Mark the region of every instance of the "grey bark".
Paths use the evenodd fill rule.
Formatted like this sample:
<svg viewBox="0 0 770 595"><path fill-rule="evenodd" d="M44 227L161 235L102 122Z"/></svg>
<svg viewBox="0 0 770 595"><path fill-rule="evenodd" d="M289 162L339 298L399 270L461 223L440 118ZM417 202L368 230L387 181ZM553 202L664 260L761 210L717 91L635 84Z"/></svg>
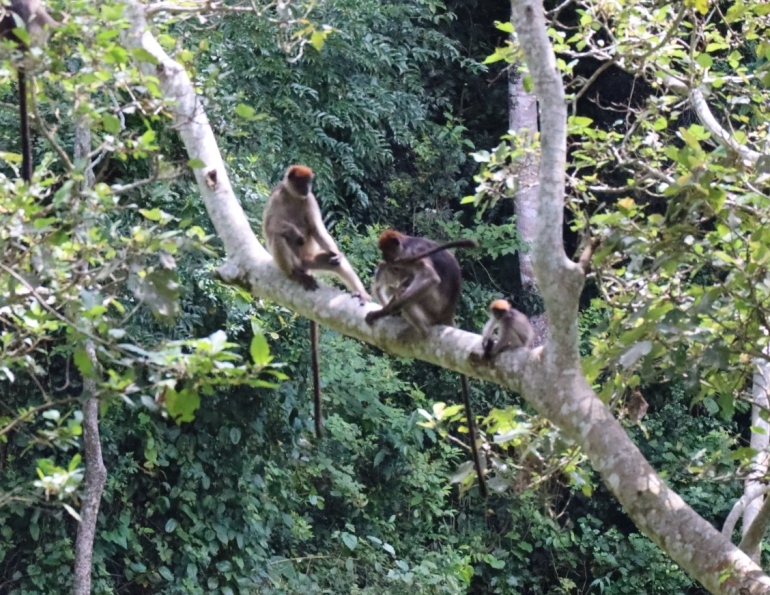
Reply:
<svg viewBox="0 0 770 595"><path fill-rule="evenodd" d="M742 530L743 536L739 546L745 552L756 562L760 562L760 544L770 521L770 498L761 497L766 487L765 479L768 469L768 444L770 440L770 424L761 417L761 411L770 409L770 401L767 390L770 385L770 366L767 362L759 361L753 377L752 397L753 399L751 425L760 431L751 430L750 447L758 452L752 460L751 471L745 482L744 491L747 502L743 513Z"/></svg>
<svg viewBox="0 0 770 595"><path fill-rule="evenodd" d="M538 195L539 191L538 178L539 161L533 156L529 156L518 165L519 189L514 197L517 232L530 247L535 239ZM531 139L537 131L537 100L534 94L525 91L521 76L514 77L512 71L509 75L509 129L518 132L527 131ZM520 276L523 287L528 290L534 290L536 286L536 279L530 251L519 251Z"/></svg>
<svg viewBox="0 0 770 595"><path fill-rule="evenodd" d="M99 426L99 405L95 378L85 378L83 391L85 398L83 406L83 438L85 471L84 482L85 487L81 501L80 517L75 544L73 590L73 595L91 595L93 547L100 504L107 476L101 449ZM74 153L76 159L84 158L90 153L90 131L85 122L80 121L75 129L75 148ZM92 340L86 340L85 348L93 365L95 374L98 369L98 362ZM93 184L93 171L89 168L85 171L84 188L90 188Z"/></svg>

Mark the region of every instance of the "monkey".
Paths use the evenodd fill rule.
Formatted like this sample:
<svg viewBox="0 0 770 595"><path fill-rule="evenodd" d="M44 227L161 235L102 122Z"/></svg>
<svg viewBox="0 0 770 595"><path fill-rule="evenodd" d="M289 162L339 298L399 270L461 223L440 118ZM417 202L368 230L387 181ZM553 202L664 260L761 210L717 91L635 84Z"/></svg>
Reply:
<svg viewBox="0 0 770 595"><path fill-rule="evenodd" d="M404 279L411 278L411 267L405 266L441 251L458 247L476 247L477 243L470 239L451 241L440 245L430 241L432 246L415 254L399 257L389 261L381 261L375 271L373 289L380 305L386 305L395 297L401 297L404 286ZM412 327L419 329L423 334L427 334L428 328L421 316L410 309L406 314ZM382 314L373 313L369 317L369 321L378 319ZM394 308L390 313L395 314L401 313L399 308Z"/></svg>
<svg viewBox="0 0 770 595"><path fill-rule="evenodd" d="M378 245L384 259L375 270L372 290L383 308L366 314L366 323L371 324L383 317L400 311L406 320L423 334L427 334L430 326L439 324L454 326L454 313L460 294L461 272L456 259L440 245L426 238L409 236L394 230L386 230L380 236Z"/></svg>
<svg viewBox="0 0 770 595"><path fill-rule="evenodd" d="M268 249L277 265L286 276L298 282L307 290L316 290L319 285L309 271L329 272L338 275L346 286L362 303L371 299L362 283L343 254L339 250L325 227L317 201L312 191L313 172L309 167L302 165L292 165L287 170L282 180L272 191L263 214L263 233ZM318 357L318 327L316 322L310 320L311 348L311 364L313 379L315 429L318 439L322 434L321 399Z"/></svg>
<svg viewBox="0 0 770 595"><path fill-rule="evenodd" d="M317 201L312 191L313 171L304 165L293 165L287 169L282 181L273 189L263 215L263 233L269 250L279 268L289 277L295 280L308 290L318 289L318 283L308 271L316 270L334 273L339 276L348 289L363 300L370 300L369 295L347 260L340 252L325 227Z"/></svg>
<svg viewBox="0 0 770 595"><path fill-rule="evenodd" d="M372 291L382 306L380 310L368 313L364 319L371 325L378 319L391 314L399 314L414 328L424 335L428 333L430 326L439 325L454 326L454 314L460 295L462 275L459 263L446 248L462 245L456 241L441 245L425 238L406 235L394 230L386 230L380 235L378 245L384 259L375 270ZM488 493L477 445L477 431L470 400L466 375L460 375L463 401L470 437L472 455L482 497L486 498ZM460 240L463 246L476 245L468 240Z"/></svg>
<svg viewBox="0 0 770 595"><path fill-rule="evenodd" d="M489 307L490 318L482 329L482 350L485 358L490 358L507 349L529 348L534 338L535 333L531 324L525 315L512 307L509 302L503 299L493 300Z"/></svg>
<svg viewBox="0 0 770 595"><path fill-rule="evenodd" d="M58 26L58 22L51 17L42 6L39 0L10 0L10 11L4 6L4 13L0 22L0 39L9 39L16 43L24 52L29 48L28 44L13 32L21 26L16 17L21 20L26 27L30 44L38 46L44 45L47 40L47 29ZM22 152L22 177L28 184L32 177L32 165L26 75L23 66L17 68L19 91L20 137Z"/></svg>

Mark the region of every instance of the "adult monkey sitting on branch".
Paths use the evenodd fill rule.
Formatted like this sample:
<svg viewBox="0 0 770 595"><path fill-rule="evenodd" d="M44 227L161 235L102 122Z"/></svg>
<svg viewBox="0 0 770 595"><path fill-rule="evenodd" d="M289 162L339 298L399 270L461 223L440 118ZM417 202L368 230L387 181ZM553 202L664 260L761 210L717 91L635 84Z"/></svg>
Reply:
<svg viewBox="0 0 770 595"><path fill-rule="evenodd" d="M313 171L304 165L294 165L288 168L281 182L273 189L263 215L263 233L267 246L277 265L285 275L301 284L306 289L312 291L318 289L318 283L309 272L316 271L329 272L337 275L354 295L364 302L370 299L362 283L343 254L339 250L325 227L317 201L312 191ZM310 323L311 345L311 366L313 378L315 429L317 437L321 437L323 428L318 357L318 324L311 319Z"/></svg>
<svg viewBox="0 0 770 595"><path fill-rule="evenodd" d="M369 312L364 319L369 325L388 315L400 314L410 325L425 336L433 325L454 326L454 315L460 296L462 276L459 264L455 258L447 249L453 247L471 247L477 244L471 240L459 240L440 245L426 238L410 236L394 230L386 230L380 236L378 245L384 258L375 271L372 291L383 306L380 310ZM486 498L488 494L481 458L478 449L476 424L470 401L467 376L460 374L462 395L470 437L471 451L482 497Z"/></svg>

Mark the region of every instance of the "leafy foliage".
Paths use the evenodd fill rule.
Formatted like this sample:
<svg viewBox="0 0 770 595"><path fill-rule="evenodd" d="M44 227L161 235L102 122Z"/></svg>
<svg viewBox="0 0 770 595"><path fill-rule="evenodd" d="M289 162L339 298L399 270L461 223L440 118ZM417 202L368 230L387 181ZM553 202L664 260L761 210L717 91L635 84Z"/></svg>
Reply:
<svg viewBox="0 0 770 595"><path fill-rule="evenodd" d="M0 113L0 348L0 592L53 594L69 590L82 474L80 399L85 377L97 382L107 481L94 553L94 592L216 593L684 593L694 589L689 579L633 528L584 463L584 455L510 393L473 382L495 495L482 506L473 491L456 375L424 364L401 361L326 330L320 338L327 437L312 444L306 321L211 278L218 250L154 77L136 68L151 57L122 48L123 8L117 3L76 1L56 6L69 16L36 66L39 120L57 143L35 142L36 177L31 187L17 180L16 114ZM765 141L767 57L758 4L717 14L642 3L582 7L570 16L582 25L568 35L552 30L575 94L585 80L576 53L601 46L647 90L623 116L587 117L583 92L570 121L570 184L576 230L588 226L605 240L596 260L598 295L580 321L587 370L609 404L620 407L627 388L642 386L651 408L643 423L627 426L651 461L701 514L718 524L737 494L736 467L749 456L737 431L752 357L761 356L766 336L763 164L751 168L714 140L714 134L691 122L678 96L663 89L663 68L683 74L692 66L745 145L758 148ZM490 298L512 294L511 256L523 247L506 200L516 188L516 164L538 153L529 139L507 134L496 149L478 143L505 130L505 75L478 62L509 28L471 19L497 9L469 3L331 0L313 7L294 3L259 6L260 14L218 14L204 31L183 16L157 20L159 40L192 72L222 144L235 186L256 227L271 184L291 161L314 167L330 228L364 278L377 260L376 236L386 225L437 238L474 237L481 248L457 252L466 273L459 325L479 329ZM98 161L96 185L83 189L84 167L70 156L77 125L88 125ZM488 206L482 215L457 210L476 162L482 163L474 202ZM0 94L14 96L10 61L0 75ZM487 61L493 69L516 56L510 45ZM698 29L704 43L684 51L689 26Z"/></svg>

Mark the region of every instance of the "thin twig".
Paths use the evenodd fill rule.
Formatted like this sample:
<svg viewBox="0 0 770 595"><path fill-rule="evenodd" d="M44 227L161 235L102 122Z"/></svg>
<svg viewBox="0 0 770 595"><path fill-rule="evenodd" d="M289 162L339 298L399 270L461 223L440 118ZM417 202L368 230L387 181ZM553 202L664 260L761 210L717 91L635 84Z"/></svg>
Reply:
<svg viewBox="0 0 770 595"><path fill-rule="evenodd" d="M45 124L39 113L37 103L35 98L37 93L37 85L34 77L31 77L32 87L32 93L30 93L30 103L37 127L46 138L49 143L59 156L68 171L72 171L74 167L66 152L63 149L55 140Z"/></svg>

